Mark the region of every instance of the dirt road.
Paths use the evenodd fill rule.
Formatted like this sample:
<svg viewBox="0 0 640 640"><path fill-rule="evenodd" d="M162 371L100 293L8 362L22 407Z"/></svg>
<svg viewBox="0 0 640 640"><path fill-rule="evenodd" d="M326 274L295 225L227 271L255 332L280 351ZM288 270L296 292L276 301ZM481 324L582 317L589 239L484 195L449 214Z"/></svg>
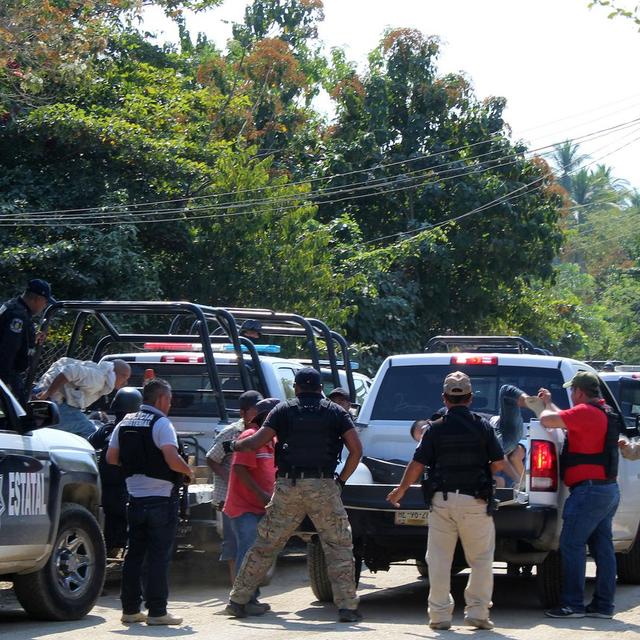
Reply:
<svg viewBox="0 0 640 640"><path fill-rule="evenodd" d="M356 626L337 623L334 607L316 602L309 586L304 559L301 555L281 558L273 582L263 589L262 599L270 603L274 611L262 617L239 620L229 619L222 613L228 594L228 586L222 582L224 572L204 557L190 557L174 563L170 609L185 618L184 626L177 628L148 627L142 624L125 627L118 622L120 614L117 585L111 585L92 612L84 620L66 623L40 622L29 620L17 605L9 589L0 590L0 634L10 640L113 640L117 638L191 638L235 640L295 640L322 636L322 640L344 638L346 633L357 634L360 639L393 640L438 637L508 638L518 640L574 640L612 638L619 640L640 639L640 586L620 586L617 595L617 613L613 620L590 619L554 620L545 618L537 602L534 577L514 578L506 576L503 569L497 568L492 618L496 624L495 631L475 631L462 625L462 606L465 575L455 576L453 583L453 594L457 603L452 631L431 631L426 624L426 583L419 579L416 568L411 566L397 566L387 573L372 574L364 570L360 584L361 608L366 620ZM588 590L593 586L589 579Z"/></svg>

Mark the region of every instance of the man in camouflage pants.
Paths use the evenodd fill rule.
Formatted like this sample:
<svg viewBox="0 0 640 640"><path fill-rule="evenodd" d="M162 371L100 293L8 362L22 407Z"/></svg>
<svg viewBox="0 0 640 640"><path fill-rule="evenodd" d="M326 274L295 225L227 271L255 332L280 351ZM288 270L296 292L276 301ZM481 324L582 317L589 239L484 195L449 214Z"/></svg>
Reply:
<svg viewBox="0 0 640 640"><path fill-rule="evenodd" d="M257 449L277 435L276 456L277 476L274 493L259 527L256 541L246 556L234 582L226 612L236 618L263 613L250 607L250 600L279 552L305 516L309 515L319 535L326 558L328 573L340 622L358 622L363 618L358 610L351 530L340 495L342 487L357 466L363 451L350 414L334 403L322 397L320 373L308 366L297 373L295 379L296 399L280 403L269 415L261 428L252 436L229 444L231 450ZM336 477L335 470L343 444L348 449L348 456L340 475Z"/></svg>

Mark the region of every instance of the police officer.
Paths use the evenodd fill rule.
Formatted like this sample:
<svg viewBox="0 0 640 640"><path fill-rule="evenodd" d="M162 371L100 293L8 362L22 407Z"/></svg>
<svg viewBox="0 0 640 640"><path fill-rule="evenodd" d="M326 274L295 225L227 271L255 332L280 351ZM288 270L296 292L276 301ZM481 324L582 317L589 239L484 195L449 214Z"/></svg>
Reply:
<svg viewBox="0 0 640 640"><path fill-rule="evenodd" d="M320 372L307 366L296 373L294 386L296 398L280 403L268 416L260 429L253 436L231 442L229 449L237 451L256 450L277 436L275 456L277 469L275 491L259 525L257 539L245 557L234 583L226 611L231 616L242 617L264 613L263 609L253 610L250 601L279 552L306 515L310 517L321 539L327 562L327 568L341 622L357 622L363 618L358 610L351 530L340 495L342 486L357 467L362 450L351 416L342 408L323 397ZM343 443L349 452L339 477L335 473Z"/></svg>
<svg viewBox="0 0 640 640"><path fill-rule="evenodd" d="M0 369L0 377L11 389L20 402L24 404L28 400L23 377L29 366L30 358L37 341L44 339L44 335L36 336L33 316L38 315L50 304L56 302L51 293L51 288L48 282L40 279L33 279L28 282L25 292L21 295L5 302L0 308Z"/></svg>
<svg viewBox="0 0 640 640"><path fill-rule="evenodd" d="M108 557L115 557L120 549L125 549L127 540L127 531L126 510L128 495L125 480L125 476L122 467L109 464L106 459L106 454L112 433L116 426L127 414L139 411L142 401L142 394L134 387L122 387L116 394L110 405L110 411L114 413L115 419L102 426L94 433L89 436L88 440L96 450L98 455L98 465L102 486L102 505L104 513L104 536Z"/></svg>
<svg viewBox="0 0 640 640"><path fill-rule="evenodd" d="M122 574L121 599L123 610L121 621L126 624L146 621L148 625L179 625L183 620L167 612L169 564L178 524L178 489L185 475L194 482L194 473L179 454L177 435L167 415L171 405L172 394L169 382L156 378L147 382L143 389L143 403L137 413L130 414L114 428L107 453L107 461L111 464L122 464L130 497L127 511L128 541ZM149 616L140 611L143 591Z"/></svg>
<svg viewBox="0 0 640 640"><path fill-rule="evenodd" d="M446 414L428 425L399 486L388 494L387 500L397 507L408 488L422 476L426 466L432 493L426 560L428 565L430 589L428 600L428 611L431 629L445 630L451 627L454 601L450 593L450 576L454 552L459 538L471 571L465 592L465 623L479 629L490 629L494 626L489 617L493 584L492 566L495 546L495 526L487 504L492 498L492 475L502 469L504 455L493 428L486 420L469 409L473 398L471 382L467 375L459 371L450 374L444 379L443 394Z"/></svg>

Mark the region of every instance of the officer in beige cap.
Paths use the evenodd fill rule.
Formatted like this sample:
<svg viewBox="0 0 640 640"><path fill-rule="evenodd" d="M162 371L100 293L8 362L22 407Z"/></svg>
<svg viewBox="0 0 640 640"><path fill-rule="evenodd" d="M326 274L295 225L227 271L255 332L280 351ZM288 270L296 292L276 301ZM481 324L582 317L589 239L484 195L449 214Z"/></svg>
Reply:
<svg viewBox="0 0 640 640"><path fill-rule="evenodd" d="M502 469L504 455L494 430L486 419L470 411L473 395L470 377L457 370L444 379L442 396L446 409L445 415L429 424L399 486L388 494L387 500L397 507L408 488L420 479L426 467L432 495L426 558L429 571L428 613L431 629L444 630L451 628L454 602L450 592L450 577L454 552L459 538L471 571L465 592L465 624L480 629L490 629L494 626L489 617L493 587L492 567L495 547L495 527L488 503L492 496L492 475Z"/></svg>

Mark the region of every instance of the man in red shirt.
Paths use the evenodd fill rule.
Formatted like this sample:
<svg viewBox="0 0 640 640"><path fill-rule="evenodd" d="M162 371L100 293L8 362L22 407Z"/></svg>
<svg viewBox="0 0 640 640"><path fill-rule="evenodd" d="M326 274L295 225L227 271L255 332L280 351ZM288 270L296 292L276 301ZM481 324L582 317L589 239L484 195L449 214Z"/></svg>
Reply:
<svg viewBox="0 0 640 640"><path fill-rule="evenodd" d="M619 502L619 488L611 470L605 464L608 420L604 402L600 394L600 383L596 373L580 370L565 387L570 387L572 409L560 410L552 401L550 391L541 388L539 395L545 403L545 409L540 416L542 427L564 429L567 440L561 460L564 464L563 479L571 492L564 505L560 547L563 575L560 607L544 612L550 618L581 618L585 617L608 618L613 617L616 580L616 563L612 537L612 520ZM584 590L587 546L596 563L596 584L591 604L584 606Z"/></svg>
<svg viewBox="0 0 640 640"><path fill-rule="evenodd" d="M276 471L274 460L274 441L272 440L255 450L237 451L233 455L226 502L223 511L229 517L236 544L235 568L239 571L246 553L255 541L259 522L264 515L266 505L270 502L274 487ZM251 424L238 437L238 441L251 436L258 430L271 410L279 403L279 399L269 398L260 401L255 405L256 415ZM270 609L269 605L258 602L259 589L253 599L246 605L249 615L261 615Z"/></svg>

